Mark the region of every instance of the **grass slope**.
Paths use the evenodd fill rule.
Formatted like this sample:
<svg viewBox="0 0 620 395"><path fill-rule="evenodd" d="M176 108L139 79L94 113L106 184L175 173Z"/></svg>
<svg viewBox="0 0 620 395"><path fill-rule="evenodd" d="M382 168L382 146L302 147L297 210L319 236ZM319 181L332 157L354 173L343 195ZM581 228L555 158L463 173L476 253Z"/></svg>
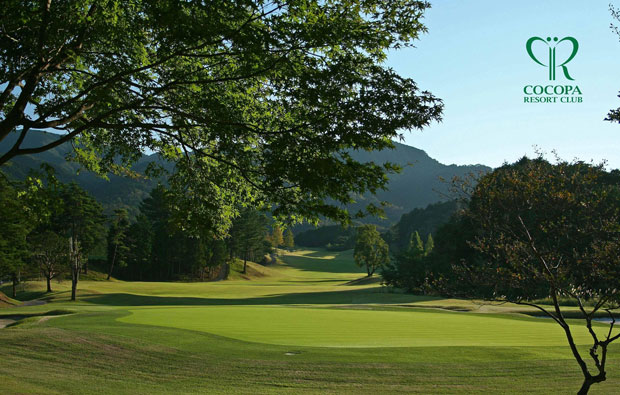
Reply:
<svg viewBox="0 0 620 395"><path fill-rule="evenodd" d="M56 292L48 296L49 304L1 309L0 315L35 315L0 331L3 359L0 368L3 392L10 393L249 393L539 393L543 394L575 392L580 383L580 374L559 328L549 321L516 314L518 307L481 305L470 302L391 293L374 281L355 281L364 275L352 262L351 252L333 253L307 250L283 254L283 262L266 268L252 265L246 276L235 274L232 280L214 283L130 283L119 281L82 281L77 303L68 302L68 283L54 284ZM614 393L620 382L620 347L612 346L608 381L594 387L592 393ZM45 285L34 281L19 296L38 296ZM36 316L52 310L63 312L56 316ZM585 333L577 334L578 341L585 344ZM600 323L595 330L602 332L607 327Z"/></svg>

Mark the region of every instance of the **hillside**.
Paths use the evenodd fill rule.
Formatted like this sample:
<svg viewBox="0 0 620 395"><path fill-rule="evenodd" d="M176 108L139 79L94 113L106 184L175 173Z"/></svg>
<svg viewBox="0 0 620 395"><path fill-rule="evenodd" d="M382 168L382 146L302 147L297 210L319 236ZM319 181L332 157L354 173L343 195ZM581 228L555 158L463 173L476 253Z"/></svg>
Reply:
<svg viewBox="0 0 620 395"><path fill-rule="evenodd" d="M374 161L379 164L390 162L404 166L403 172L390 176L389 190L379 192L376 196L366 195L358 198L358 203L351 206L351 210L358 210L371 202L388 201L393 205L386 209L387 221L370 220L386 226L396 223L402 215L416 208L422 208L432 203L448 200L442 194L448 193L448 185L441 178L448 180L455 176L463 176L471 172L487 171L491 168L480 165L465 166L445 165L431 158L422 150L395 142L396 149L373 152L355 151L351 153L355 159L364 162ZM75 181L92 194L109 210L118 207L125 207L132 214L136 214L138 205L156 184L157 180L127 178L110 175L109 181L101 178L87 171L80 171L79 164L68 162L65 158L70 155L72 148L69 143L40 154L17 157L1 169L10 176L21 180L32 169L38 170L43 162L47 162L55 168L59 179L64 182ZM43 131L36 133L30 133L22 146L26 147L40 146L49 142L55 137ZM149 162L160 161L158 155L149 155L141 159L133 169L138 172L143 172ZM7 151L16 139L16 135L11 135L0 143L0 153Z"/></svg>
<svg viewBox="0 0 620 395"><path fill-rule="evenodd" d="M17 179L24 179L31 170L39 170L42 163L48 163L53 166L56 171L56 175L60 181L65 183L75 181L94 196L104 207L109 212L115 208L126 208L132 216L137 214L139 204L157 184L157 180L144 179L136 179L109 175L109 180L104 179L91 172L82 170L80 165L66 160L72 151L72 145L64 144L58 147L36 155L27 155L15 157L7 166L2 166L2 171L11 177ZM41 146L55 140L54 135L41 131L30 131L21 147L25 148ZM150 162L159 161L157 154L143 157L134 167L135 172L143 173ZM0 142L0 153L5 152L12 146L16 139L16 134L11 134L4 140Z"/></svg>
<svg viewBox="0 0 620 395"><path fill-rule="evenodd" d="M471 173L488 172L492 168L482 165L469 165L463 166L443 164L427 155L425 151L399 143L395 143L396 147L394 150L386 150L375 152L354 152L353 157L357 160L363 162L373 161L378 164L388 162L396 163L403 166L403 171L398 174L391 175L387 191L379 191L376 196L365 196L359 200L359 205L371 202L388 201L393 205L386 209L387 221L375 221L379 224L388 226L399 221L402 215L416 208L425 208L430 204L449 200L449 182L454 176L463 177Z"/></svg>

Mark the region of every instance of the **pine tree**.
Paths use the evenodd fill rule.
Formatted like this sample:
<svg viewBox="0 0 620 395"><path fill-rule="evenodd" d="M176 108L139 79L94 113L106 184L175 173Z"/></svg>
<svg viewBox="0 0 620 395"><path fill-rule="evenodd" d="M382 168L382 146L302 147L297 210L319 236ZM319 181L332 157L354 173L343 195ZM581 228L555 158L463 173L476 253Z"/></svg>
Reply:
<svg viewBox="0 0 620 395"><path fill-rule="evenodd" d="M429 233L425 247L425 251L424 249L425 255L429 255L432 251L434 248L434 241L432 235Z"/></svg>
<svg viewBox="0 0 620 395"><path fill-rule="evenodd" d="M415 256L424 254L424 245L418 232L416 230L415 232L411 234L408 250L409 253Z"/></svg>
<svg viewBox="0 0 620 395"><path fill-rule="evenodd" d="M128 249L126 237L130 224L128 218L128 212L124 209L117 209L112 223L108 231L107 241L108 249L108 260L109 268L107 280L110 280L116 265L122 267L126 265L126 253Z"/></svg>

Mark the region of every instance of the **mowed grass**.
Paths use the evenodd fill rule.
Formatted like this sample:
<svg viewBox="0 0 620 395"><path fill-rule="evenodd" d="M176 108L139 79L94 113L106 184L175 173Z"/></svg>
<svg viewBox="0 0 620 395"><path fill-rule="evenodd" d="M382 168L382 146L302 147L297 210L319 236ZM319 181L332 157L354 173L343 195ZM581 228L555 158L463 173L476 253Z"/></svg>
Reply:
<svg viewBox="0 0 620 395"><path fill-rule="evenodd" d="M364 276L363 270L354 265L350 251L338 253L314 250L303 250L282 254L283 263L265 268L252 264L247 277L236 273L232 280L214 283L133 283L118 281L85 281L80 284L79 302L68 302L68 283L54 284L57 292L43 297L50 302L44 305L0 309L0 315L39 314L55 310L68 314L51 317L35 316L0 331L1 350L0 375L2 393L307 393L574 393L581 383L580 373L565 342L561 329L551 321L516 314L520 307L490 305L391 292L374 280L355 281ZM620 347L613 345L610 354L608 381L593 388L592 393L615 393L620 383ZM28 284L20 296L40 296L45 284L37 282ZM582 350L587 351L588 336L583 329L575 334ZM601 333L608 327L598 323L595 329Z"/></svg>
<svg viewBox="0 0 620 395"><path fill-rule="evenodd" d="M477 315L466 313L430 311L426 310L402 311L360 310L349 308L306 308L250 306L212 306L208 307L174 307L129 310L130 315L120 318L122 322L180 328L210 333L246 341L294 346L347 347L430 347L441 346L456 347L479 346L491 347L502 346L563 346L565 342L562 329L551 321L542 322L538 319L518 320L486 315ZM587 332L585 328L576 333L576 343L587 344L591 341Z"/></svg>

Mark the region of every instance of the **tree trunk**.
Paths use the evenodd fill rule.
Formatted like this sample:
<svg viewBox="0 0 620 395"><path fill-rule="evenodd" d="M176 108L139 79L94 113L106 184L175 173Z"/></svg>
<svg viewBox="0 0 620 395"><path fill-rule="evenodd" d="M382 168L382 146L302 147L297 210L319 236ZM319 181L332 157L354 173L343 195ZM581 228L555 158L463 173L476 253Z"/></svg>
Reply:
<svg viewBox="0 0 620 395"><path fill-rule="evenodd" d="M46 274L47 290L48 294L50 292L52 292L51 285L51 276L50 274Z"/></svg>
<svg viewBox="0 0 620 395"><path fill-rule="evenodd" d="M76 292L78 280L79 272L79 268L73 268L72 273L72 284L71 297L71 301L75 301L76 299Z"/></svg>
<svg viewBox="0 0 620 395"><path fill-rule="evenodd" d="M246 274L247 272L247 262L248 252L246 251L244 255L244 259L243 274Z"/></svg>
<svg viewBox="0 0 620 395"><path fill-rule="evenodd" d="M112 259L107 278L108 282L110 280L114 267L116 255L117 249L117 245L119 245L115 243L114 253L113 254Z"/></svg>
<svg viewBox="0 0 620 395"><path fill-rule="evenodd" d="M16 298L16 288L18 283L18 279L16 275L14 273L12 276L12 298Z"/></svg>
<svg viewBox="0 0 620 395"><path fill-rule="evenodd" d="M594 384L602 382L606 380L606 373L607 372L603 371L601 373L595 376L587 376L584 380L583 384L578 393L578 395L585 395L589 393L590 387Z"/></svg>
<svg viewBox="0 0 620 395"><path fill-rule="evenodd" d="M582 386L578 392L578 395L584 395L588 394L590 388L593 383L590 379L586 378L583 383Z"/></svg>

